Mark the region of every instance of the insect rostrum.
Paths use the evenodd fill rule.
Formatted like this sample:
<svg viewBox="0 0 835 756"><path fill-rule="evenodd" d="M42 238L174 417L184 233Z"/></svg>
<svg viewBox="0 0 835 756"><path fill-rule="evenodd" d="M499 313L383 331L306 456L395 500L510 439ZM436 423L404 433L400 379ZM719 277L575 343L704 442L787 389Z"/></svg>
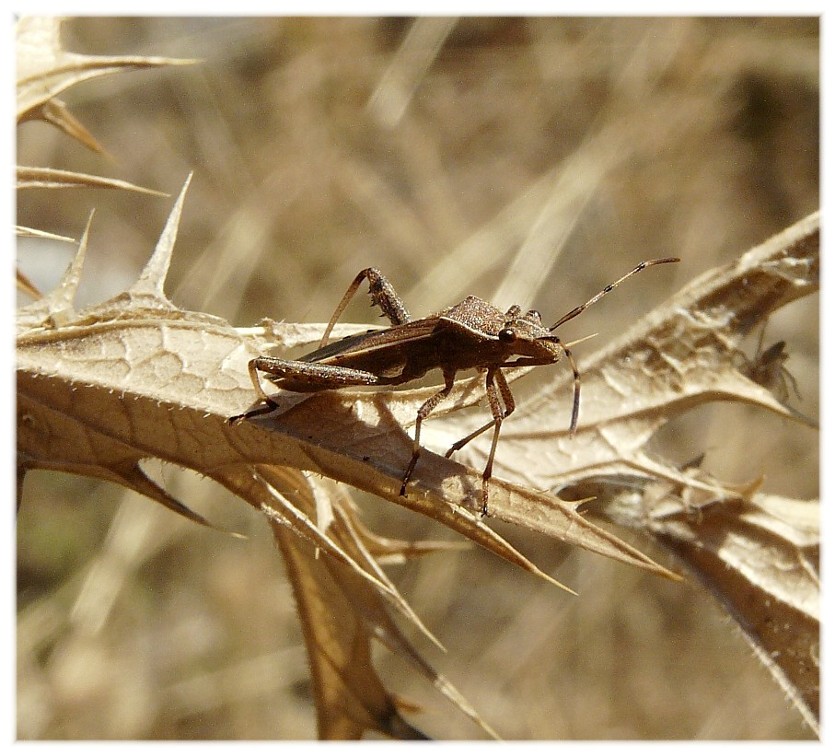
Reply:
<svg viewBox="0 0 835 756"><path fill-rule="evenodd" d="M553 364L565 355L574 375L574 395L569 430L573 436L577 426L580 406L580 375L571 352L554 332L562 324L574 318L629 277L652 265L679 261L676 257L644 261L546 329L537 310L524 312L516 304L504 312L485 301L470 295L458 304L422 319L414 320L388 280L375 267L359 271L334 312L317 349L294 361L262 355L250 361L248 367L252 382L264 405L229 419L230 424L276 410L280 405L262 388L261 373L280 389L304 393L355 386L381 386L407 384L433 369L440 369L445 385L422 404L417 413L412 456L402 478L400 493L403 497L419 458L422 423L452 390L457 372L473 368L485 373L485 383L492 419L453 445L446 453L447 457L483 433L493 428L492 443L482 478L481 514L488 514L488 487L502 422L515 410L514 398L502 372L504 368ZM335 324L363 281L368 280L370 297L392 323L391 328L351 336L329 344L328 339Z"/></svg>

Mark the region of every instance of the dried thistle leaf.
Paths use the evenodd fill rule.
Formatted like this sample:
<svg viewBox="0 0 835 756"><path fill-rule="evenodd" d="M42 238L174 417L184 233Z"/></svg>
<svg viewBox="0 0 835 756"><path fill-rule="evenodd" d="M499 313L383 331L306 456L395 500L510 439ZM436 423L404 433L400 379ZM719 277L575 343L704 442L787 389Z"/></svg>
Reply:
<svg viewBox="0 0 835 756"><path fill-rule="evenodd" d="M49 168L18 166L16 170L17 180L17 189L44 188L75 188L79 187L120 189L164 197L169 195L163 192L135 185L129 182L76 172Z"/></svg>
<svg viewBox="0 0 835 756"><path fill-rule="evenodd" d="M337 568L316 557L315 550L298 540L290 538L284 528L274 524L274 533L281 550L292 583L310 660L317 706L319 736L323 739L342 739L357 738L369 728L393 735L393 727L404 725L394 700L377 676L371 659L370 634L350 600L363 590L357 587L347 595L334 581L333 573Z"/></svg>
<svg viewBox="0 0 835 756"><path fill-rule="evenodd" d="M449 682L428 665L391 620L380 593L345 565L317 552L311 543L292 537L280 521L272 520L271 525L286 562L299 609L310 659L317 705L320 739L356 738L370 728L397 738L422 738L422 734L402 719L398 711L403 705L386 690L374 671L371 661L371 641L375 638L409 661L446 697L492 737L498 737ZM352 508L344 493L331 484L328 493L334 513L332 533L355 559L388 583L367 547L363 533L354 529L344 513ZM316 487L308 476L305 486L293 485L298 503L308 512L315 508ZM298 474L290 473L298 484Z"/></svg>
<svg viewBox="0 0 835 756"><path fill-rule="evenodd" d="M245 364L261 351L258 345L244 339L219 318L177 310L164 296L163 283L170 259L183 198L182 193L156 250L136 284L128 292L79 314L77 321L55 330L37 321L46 319L38 304L22 310L20 323L27 326L18 339L21 388L25 390L30 377L49 394L64 384L78 403L81 383L91 392L122 392L143 419L158 417L147 429L158 440L130 438L110 425L110 418L98 412L90 416L93 423L103 423L118 441L139 446L151 455L206 472L219 465L244 462L283 464L324 474L427 514L535 574L543 574L495 534L478 515L459 506L467 497L475 503L481 476L443 457L423 463L409 499L399 497L399 482L412 447L398 416L415 417L421 391L396 394L350 392L306 397L278 418L268 418L231 431L224 421L251 404L252 391ZM553 497L497 482L491 490L497 513L518 513L533 507L543 530L567 542L670 576L668 572ZM204 447L214 449L211 464L200 454L192 458L182 454L175 408L206 413ZM71 459L80 451L75 447L53 450L51 460L64 459L67 464L91 464ZM117 423L123 423L122 412L117 411Z"/></svg>
<svg viewBox="0 0 835 756"><path fill-rule="evenodd" d="M69 52L63 49L60 39L62 19L53 17L23 17L16 23L17 85L17 122L38 118L55 122L73 136L85 142L83 135L75 132L75 118L67 118L67 114L60 103L52 111L48 105L65 89L89 79L130 70L175 65L188 65L198 62L193 60L142 56L91 56Z"/></svg>
<svg viewBox="0 0 835 756"><path fill-rule="evenodd" d="M76 313L72 304L88 239L85 231L76 257L58 287L44 299L20 310L18 324L18 438L20 467L70 471L122 483L199 522L206 522L149 480L141 471L142 460L154 457L196 470L227 486L267 514L295 574L296 595L307 603L310 657L321 667L319 710L322 736L342 736L371 727L390 733L407 732L407 726L393 713L393 700L369 669L367 645L374 636L411 660L433 685L492 735L471 707L407 643L387 614L391 607L432 638L380 569L338 497L325 506L300 497L301 486L292 486L292 500L278 491L286 477L304 469L347 482L428 515L515 564L558 585L488 527L486 521L460 504L469 496L477 510L481 474L446 459L426 460L407 500L398 496L400 479L412 446L398 418L415 414L422 390L397 395L333 393L305 398L281 416L232 428L226 419L251 403L254 394L246 368L247 362L263 350L259 340L241 335L218 317L178 310L163 292L185 194L184 187L149 263L131 289L101 304ZM547 533L667 576L668 572L552 497L499 482L493 488L493 499L501 512L536 510ZM348 602L359 615L351 617L321 604L323 595L338 605ZM345 697L347 684L356 706L349 715L334 706ZM343 660L336 671L327 666L336 651Z"/></svg>
<svg viewBox="0 0 835 756"><path fill-rule="evenodd" d="M269 516L287 558L298 572L293 578L299 598L310 602L306 638L318 670L320 726L323 736L341 736L371 727L390 733L404 732L403 722L391 713L395 702L367 668L367 645L374 636L412 660L443 693L481 724L469 706L406 643L387 614L391 608L428 634L381 571L338 495L325 502L308 486L305 496L281 494L288 478L305 469L350 484L427 515L526 570L552 581L493 531L478 514L481 473L429 452L422 456L407 498L399 497L400 478L411 453L411 440L405 431L430 388L393 392L340 391L308 396L282 395L283 412L232 427L225 420L251 405L254 394L245 365L265 348L262 339L240 333L217 317L179 310L162 292L184 199L183 189L155 251L134 287L109 301L76 313L71 305L86 242L86 233L77 258L56 291L20 312L18 342L18 438L20 467L70 470L123 483L195 519L200 519L142 476L140 461L155 457L202 472L234 490ZM657 390L615 406L605 391L637 366L645 376L673 337L664 316L649 317L650 326L621 344L622 353L637 357L634 364L613 356L586 367L585 395L596 411L584 420L573 449L565 438L552 445L574 465L549 479L577 483L606 471L635 474L635 460L645 460L644 477L686 484L703 494L726 494L728 489L713 481L688 475L643 455L640 447L652 429L699 398L709 364L725 364L710 347L717 328L693 327L702 336L690 381L657 380ZM491 482L491 509L496 516L665 576L672 574L578 513L574 507L550 495L497 479ZM811 277L814 265L801 266L796 244L794 262L769 254L758 268L774 273L756 289L773 307L804 288L800 271ZM786 411L760 386L738 374L721 383L725 394L750 389L758 402L777 411ZM455 391L465 401L476 401L480 379L460 382ZM345 600L360 613L350 618L326 619ZM349 692L357 706L347 716L333 708ZM692 320L681 299L661 312ZM602 466L600 450L613 433L601 427L620 428ZM514 423L507 423L512 451L523 439ZM342 660L334 677L325 661L338 651ZM668 336L650 341L647 331ZM350 645L349 638L362 638L361 646ZM752 262L745 274L754 277ZM749 330L757 318L746 319Z"/></svg>
<svg viewBox="0 0 835 756"><path fill-rule="evenodd" d="M26 275L19 270L16 270L16 282L18 291L26 294L34 299L38 299L42 297L42 294Z"/></svg>
<svg viewBox="0 0 835 756"><path fill-rule="evenodd" d="M712 499L691 487L671 491L658 498L644 519L647 528L721 603L738 624L757 655L781 686L813 731L818 732L820 697L820 657L819 502L793 500L762 494L745 497Z"/></svg>
<svg viewBox="0 0 835 756"><path fill-rule="evenodd" d="M579 362L582 376L582 404L576 437L570 441L568 430L571 397L570 376L560 376L521 406L503 427L500 451L495 460L496 474L537 487L559 490L587 479L615 476L684 480L678 468L644 453L645 442L668 420L703 403L720 400L739 401L763 407L781 415L797 419L797 414L776 399L773 394L740 371L740 341L775 310L818 289L819 215L815 213L742 257L737 262L703 275L603 349ZM467 446L465 459L475 459L485 454L485 441L480 439Z"/></svg>
<svg viewBox="0 0 835 756"><path fill-rule="evenodd" d="M816 423L785 404L784 345L767 358L765 375L740 351L740 342L780 307L819 290L819 213L815 213L742 256L737 262L704 274L604 349L581 362L583 404L577 436L571 441L564 418L569 416L571 390L565 381L552 383L527 403L505 424L495 473L541 488L572 489L574 496L597 496L593 510L604 517L657 537L719 600L740 625L749 641L812 727L817 727L819 688L817 552L819 548L819 503L782 500L755 492L760 484L740 487L717 480L693 466L683 470L671 462L649 454L644 446L664 423L700 404L722 400L752 404L815 428ZM467 451L471 460L477 457L478 441Z"/></svg>
<svg viewBox="0 0 835 756"><path fill-rule="evenodd" d="M377 565L336 499L329 507L298 509L300 486L291 486L296 504L277 490L285 476L306 468L338 478L343 455L337 447L325 456L306 432L304 440L251 427L239 431L229 426L225 419L250 401L253 393L245 367L258 348L219 318L178 310L164 297L163 288L184 198L183 189L155 251L133 288L98 306L76 313L72 300L79 281L88 233L83 234L78 254L59 285L45 298L20 310L18 325L18 449L20 470L38 468L68 471L114 481L133 489L198 522L206 522L143 475L141 461L154 457L196 470L214 478L265 512L282 534L283 549L296 555L319 554L320 565L327 561L330 586L320 585L312 566L298 582L298 591L340 591L361 616L352 621L364 627L363 645L375 637L408 656L442 693L489 731L469 705L411 649L387 616L391 607L432 638ZM363 710L378 712L373 725L362 719L362 725L404 734L408 727L391 714L388 697L385 724L379 707L381 690L373 687L366 671L366 683L350 680L364 694L356 699ZM477 540L536 574L542 573L483 525ZM324 717L323 733L345 732L345 722L325 704L333 697L323 691L319 716ZM395 483L365 469L364 477L391 492ZM336 437L348 440L357 421L347 412L346 427ZM311 653L322 653L321 640L310 634ZM340 640L357 653L355 633ZM362 664L358 661L340 672L354 673ZM246 441L255 432L257 444Z"/></svg>

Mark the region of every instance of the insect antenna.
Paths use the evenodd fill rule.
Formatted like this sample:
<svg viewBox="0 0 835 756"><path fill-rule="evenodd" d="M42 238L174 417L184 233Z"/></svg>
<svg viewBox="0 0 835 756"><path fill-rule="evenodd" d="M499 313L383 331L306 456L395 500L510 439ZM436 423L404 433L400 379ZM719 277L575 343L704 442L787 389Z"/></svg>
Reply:
<svg viewBox="0 0 835 756"><path fill-rule="evenodd" d="M643 261L630 271L615 281L605 287L585 303L574 308L555 323L548 330L553 331L561 325L570 320L576 317L589 307L629 278L634 275L651 266L664 263L679 262L679 258L670 257Z"/></svg>
<svg viewBox="0 0 835 756"><path fill-rule="evenodd" d="M562 324L578 316L587 308L596 302L630 277L651 266L665 263L678 262L679 258L671 258L652 259L641 262L630 271L605 287L585 303L573 309L561 318L552 326L548 330L552 332ZM578 425L580 404L580 374L570 348L555 335L553 339L561 348L572 369L573 374L574 390L571 419L569 429L570 436L574 436Z"/></svg>
<svg viewBox="0 0 835 756"><path fill-rule="evenodd" d="M576 363L570 350L564 343L560 342L560 344L573 372L574 390L571 419L569 429L569 435L574 437L578 423L580 404L580 374Z"/></svg>

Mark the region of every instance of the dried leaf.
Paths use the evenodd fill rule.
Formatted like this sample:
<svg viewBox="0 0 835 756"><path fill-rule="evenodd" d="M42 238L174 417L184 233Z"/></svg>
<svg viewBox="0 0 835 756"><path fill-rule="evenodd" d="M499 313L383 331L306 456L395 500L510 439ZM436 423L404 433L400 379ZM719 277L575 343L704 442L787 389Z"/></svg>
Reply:
<svg viewBox="0 0 835 756"><path fill-rule="evenodd" d="M221 319L176 308L162 292L184 199L183 189L155 251L135 285L121 295L78 313L71 307L87 236L62 283L47 298L20 310L18 342L18 440L21 467L70 470L123 483L195 519L201 519L149 482L138 467L143 459L155 457L202 472L236 492L268 515L293 574L294 586L307 623L306 638L317 677L320 729L323 737L348 737L371 727L391 734L408 731L396 713L396 704L368 665L368 645L374 636L411 660L434 684L479 724L477 714L411 648L389 617L392 609L432 638L378 566L361 531L353 527L353 509L329 490L325 497L298 475L302 469L356 486L431 517L526 570L554 582L497 535L479 514L481 473L428 451L422 456L406 498L399 496L400 480L412 450L406 430L431 388L389 392L341 391L310 395L281 394L282 412L231 427L226 419L251 405L254 394L246 366L282 328L275 323L255 336L238 332ZM740 492L648 457L640 448L649 435L668 418L708 397L741 398L790 415L765 389L737 372L732 337L748 331L773 308L811 289L816 269L808 223L801 237L749 253L733 271L707 275L584 368L585 409L576 440L568 441L565 427L552 425L567 401L553 389L519 410L520 422L507 423L496 465L536 453L539 486L593 483L612 475L684 487L719 500L739 499ZM491 483L490 504L493 515L668 577L673 574L578 513L573 506L546 493L496 478ZM460 381L454 393L463 404L478 401L482 379ZM733 291L730 275L746 276L749 286L725 306L714 290ZM625 387L645 386L648 380L653 390L624 396ZM461 429L445 419L437 424L460 438ZM352 702L349 713L336 707L347 695ZM351 605L352 615L333 607Z"/></svg>
<svg viewBox="0 0 835 756"><path fill-rule="evenodd" d="M337 498L328 505L299 499L299 485L285 495L279 489L288 476L304 469L346 482L428 515L515 564L558 585L505 541L478 514L481 473L427 452L407 498L399 497L400 477L412 451L400 418L413 417L425 391L385 393L340 392L297 398L283 415L231 427L226 419L250 405L254 394L245 365L263 349L257 338L242 335L219 318L177 309L162 292L184 199L184 187L153 255L131 289L97 306L76 313L72 304L88 239L85 231L76 257L59 286L44 299L18 311L18 443L20 467L70 471L120 482L195 520L204 520L147 479L139 466L144 459L159 458L211 476L265 512L279 533L283 552L300 573L293 576L300 602L339 593L360 615L348 618L340 611L307 609L311 626L307 642L318 664L339 646L343 659L334 678L321 671L320 723L325 737L372 727L391 733L404 731L404 724L391 714L393 699L381 691L368 667L366 646L374 636L408 658L456 705L486 728L466 702L413 651L388 617L392 608L432 638L383 574ZM553 497L496 480L490 491L497 513L524 513L519 522L538 521L540 529L561 539L667 576L671 574ZM358 707L348 718L331 709L342 696L339 686L349 685ZM357 626L347 635L341 633L345 621Z"/></svg>
<svg viewBox="0 0 835 756"><path fill-rule="evenodd" d="M371 659L371 640L376 639L411 662L439 691L492 737L497 736L446 679L428 665L391 620L379 593L350 569L327 554L320 555L310 543L292 537L279 520L273 520L271 524L288 568L301 617L313 673L320 735L324 739L358 738L366 730L373 729L397 738L419 738L423 735L402 719L396 708L401 705L385 688L375 673ZM363 533L354 529L344 513L352 508L345 495L330 485L330 500L334 511L333 534L356 561L388 583L366 546ZM308 511L315 507L315 487L307 477L307 487L298 485L298 475L292 488L297 498L302 491L309 493L301 504Z"/></svg>
<svg viewBox="0 0 835 756"><path fill-rule="evenodd" d="M26 294L35 299L41 298L43 295L31 281L28 277L19 270L17 270L16 273L17 285L18 291Z"/></svg>
<svg viewBox="0 0 835 756"><path fill-rule="evenodd" d="M644 519L647 528L718 600L739 625L752 647L812 729L818 731L820 696L820 659L819 502L793 500L761 494L739 498L711 499L700 492L686 487L659 497Z"/></svg>
<svg viewBox="0 0 835 756"><path fill-rule="evenodd" d="M77 321L57 330L32 325L44 316L38 303L21 311L21 323L30 327L18 339L21 378L54 381L49 391L65 382L77 403L81 384L95 392L119 391L134 400L127 405L153 403L153 408L136 407L144 418L163 415L166 433L154 422L149 429L158 441L118 438L125 443L134 443L161 458L205 471L217 465L239 462L284 464L325 474L431 516L535 574L542 574L493 532L476 513L480 475L441 457L422 461L409 499L399 497L400 478L410 455L411 442L403 430L401 417L413 420L423 392L376 393L344 392L294 398L298 403L277 418L266 418L231 430L224 420L251 404L252 391L245 363L260 352L258 345L244 339L220 319L178 310L165 298L162 289L176 230L181 197L156 251L135 285L128 292L78 315ZM542 530L574 544L669 576L668 572L631 547L587 521L555 498L496 481L490 493L497 514L535 511ZM209 465L199 458L183 458L172 408L207 412L203 440L216 459ZM72 448L52 458L77 455L78 449ZM109 425L108 417L96 412L96 421ZM468 498L472 503L472 512L459 505Z"/></svg>
<svg viewBox="0 0 835 756"><path fill-rule="evenodd" d="M159 196L169 196L165 193L135 185L125 181L58 169L18 166L16 170L17 178L17 189L42 188L73 188L80 187L120 189Z"/></svg>
<svg viewBox="0 0 835 756"><path fill-rule="evenodd" d="M583 403L577 436L569 440L567 429L571 390L565 381L552 383L523 405L503 427L500 454L496 458L495 473L540 488L571 489L574 496L597 496L596 514L655 536L716 596L740 625L756 651L810 724L816 728L819 702L818 603L817 553L819 546L818 503L781 500L756 493L757 485L740 487L718 481L694 467L684 470L645 451L645 444L664 423L695 406L719 400L749 403L816 428L816 423L785 404L784 345L752 363L740 350L740 341L782 306L819 290L819 215L815 213L742 256L737 262L704 274L602 351L581 362ZM469 460L479 457L477 441L466 449Z"/></svg>
<svg viewBox="0 0 835 756"><path fill-rule="evenodd" d="M394 700L377 676L371 659L370 632L350 601L354 595L365 592L357 587L347 595L333 579L333 572L339 570L324 559L316 559L315 550L297 539L289 538L286 529L274 524L274 531L292 582L310 659L319 724L319 737L325 739L341 739L358 738L366 730L373 729L392 734L392 727L403 725Z"/></svg>
<svg viewBox="0 0 835 756"><path fill-rule="evenodd" d="M83 135L74 132L76 121L67 118L67 114L60 103L50 110L49 105L64 90L74 85L92 78L136 69L176 65L189 65L198 61L171 58L139 56L94 56L72 53L63 49L60 39L60 30L62 19L53 17L23 17L16 23L17 81L17 122L40 117L58 123L74 136L85 142Z"/></svg>
<svg viewBox="0 0 835 756"><path fill-rule="evenodd" d="M814 214L727 266L704 274L617 339L579 364L582 377L582 405L576 437L569 440L568 425L571 409L570 375L562 375L524 403L502 428L501 453L496 456L496 474L537 487L556 489L577 485L580 480L616 476L686 481L678 469L665 461L651 458L642 450L647 440L668 420L700 404L719 400L738 401L758 405L784 416L797 419L797 414L740 371L739 342L777 308L817 290L819 273L818 251L819 215ZM486 442L480 438L465 449L467 459L484 458Z"/></svg>
<svg viewBox="0 0 835 756"><path fill-rule="evenodd" d="M247 343L231 327L217 319L176 310L161 293L184 197L182 193L156 251L135 285L129 291L96 308L77 314L71 309L88 239L85 231L77 256L57 288L46 298L20 311L19 458L21 469L42 468L70 471L111 480L137 490L196 521L206 522L149 480L139 466L149 456L169 460L211 476L269 515L286 556L301 559L317 555L303 576L293 578L308 605L317 591L339 592L355 614L352 621L363 630L338 639L355 654L374 637L412 658L433 684L480 724L478 716L447 682L424 663L387 616L391 606L431 639L432 637L380 569L338 507L333 505L329 523L317 522L305 497L306 513L276 490L289 473L298 477L289 488L299 504L298 472L268 465L253 466L235 450L234 436L225 419L251 390L245 370ZM370 726L395 734L409 734L409 726L395 714L392 702L366 664L355 659L355 664L321 682L320 715L323 735L347 734L340 707L332 711L329 680L351 685L359 708L376 711L375 720L362 719L361 730ZM308 639L312 658L323 653L321 634L328 623L318 615ZM273 454L270 463L289 461L294 469L303 467L302 449L290 450L290 454ZM228 406L207 416L201 398L210 405L220 397ZM217 434L215 441L200 428L207 422ZM240 363L225 376L227 361ZM319 567L327 562L327 574L317 577ZM345 612L336 612L340 624L348 621ZM386 700L385 723L378 704ZM190 405L189 419L179 413ZM226 454L213 455L221 447L226 447ZM30 359L41 364L32 371ZM203 383L202 396L194 382Z"/></svg>

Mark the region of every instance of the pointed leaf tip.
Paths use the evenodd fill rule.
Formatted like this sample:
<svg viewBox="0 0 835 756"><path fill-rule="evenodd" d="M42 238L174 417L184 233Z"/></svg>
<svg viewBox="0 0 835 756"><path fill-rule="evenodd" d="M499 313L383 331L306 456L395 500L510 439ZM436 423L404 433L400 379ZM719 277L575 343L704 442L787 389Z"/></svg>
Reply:
<svg viewBox="0 0 835 756"><path fill-rule="evenodd" d="M153 254L135 284L131 287L130 293L140 295L152 295L165 300L164 286L173 252L185 198L193 173L189 173L173 207Z"/></svg>
<svg viewBox="0 0 835 756"><path fill-rule="evenodd" d="M72 320L75 316L74 303L80 280L86 253L89 235L95 211L93 210L90 214L82 236L79 242L77 251L64 274L59 284L47 295L47 303L50 320L54 326L58 327Z"/></svg>

